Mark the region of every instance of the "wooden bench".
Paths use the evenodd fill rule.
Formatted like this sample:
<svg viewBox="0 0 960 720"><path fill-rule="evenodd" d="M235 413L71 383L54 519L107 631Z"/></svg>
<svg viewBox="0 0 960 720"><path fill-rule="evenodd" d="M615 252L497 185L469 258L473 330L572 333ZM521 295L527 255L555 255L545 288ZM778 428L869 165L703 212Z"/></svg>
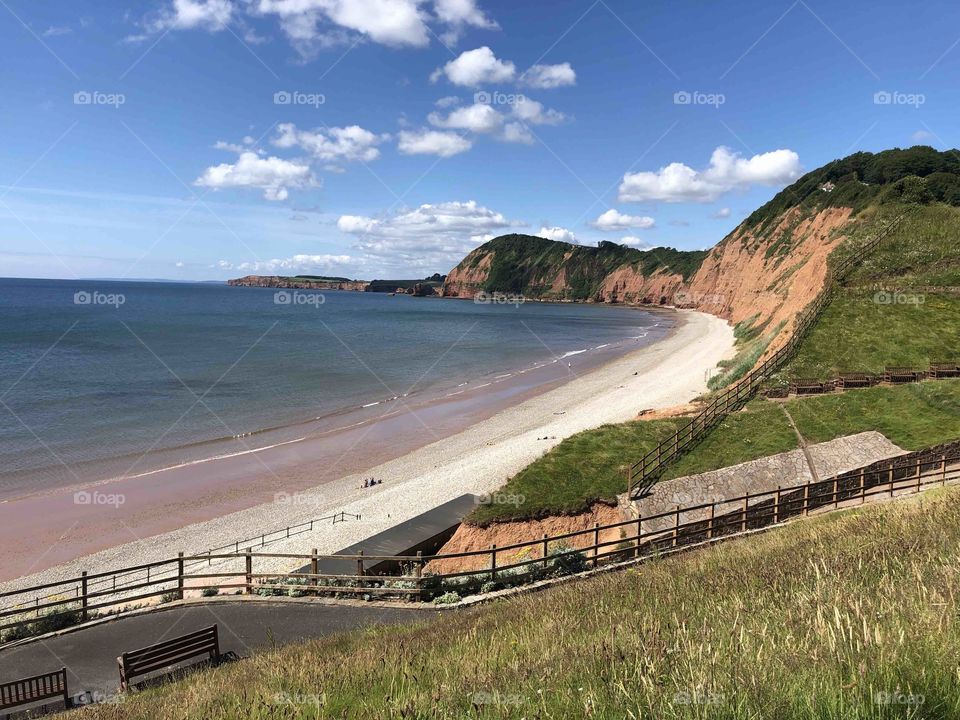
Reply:
<svg viewBox="0 0 960 720"><path fill-rule="evenodd" d="M869 387L875 384L876 380L875 376L864 373L841 373L837 381L837 387L842 389L861 388Z"/></svg>
<svg viewBox="0 0 960 720"><path fill-rule="evenodd" d="M68 709L73 706L68 691L66 672L66 667L56 671L31 677L0 684L0 711L55 698L61 698Z"/></svg>
<svg viewBox="0 0 960 720"><path fill-rule="evenodd" d="M924 379L925 371L919 371L913 368L895 367L886 367L884 374L884 381L893 384L912 383Z"/></svg>
<svg viewBox="0 0 960 720"><path fill-rule="evenodd" d="M830 381L821 381L814 379L800 378L791 380L789 384L789 393L797 395L819 394L833 391L833 383Z"/></svg>
<svg viewBox="0 0 960 720"><path fill-rule="evenodd" d="M936 379L947 378L960 377L960 365L955 362L935 362L931 364L929 373L931 377Z"/></svg>
<svg viewBox="0 0 960 720"><path fill-rule="evenodd" d="M132 678L150 673L202 655L207 655L214 664L220 660L220 653L218 635L218 626L215 624L201 630L140 649L123 653L118 659L120 675L120 688L125 692L128 688Z"/></svg>

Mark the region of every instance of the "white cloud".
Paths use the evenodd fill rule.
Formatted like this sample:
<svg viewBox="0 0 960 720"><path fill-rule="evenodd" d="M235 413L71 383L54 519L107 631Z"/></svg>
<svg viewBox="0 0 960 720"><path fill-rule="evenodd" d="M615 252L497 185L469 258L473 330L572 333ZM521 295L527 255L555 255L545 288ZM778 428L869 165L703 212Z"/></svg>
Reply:
<svg viewBox="0 0 960 720"><path fill-rule="evenodd" d="M767 185L785 185L798 177L802 171L797 153L786 148L745 158L723 146L715 149L711 157L709 167L701 171L697 171L681 163L672 163L655 172L625 173L619 188L619 201L626 202L661 201L666 202L712 202L725 193L735 189L744 189L754 184Z"/></svg>
<svg viewBox="0 0 960 720"><path fill-rule="evenodd" d="M444 109L458 105L461 103L461 98L454 96L445 96L434 102L435 106L439 108Z"/></svg>
<svg viewBox="0 0 960 720"><path fill-rule="evenodd" d="M193 183L198 186L218 189L234 187L251 187L263 189L265 198L269 200L285 200L289 194L288 189L300 188L318 185L309 166L299 161L290 161L275 157L262 158L255 153L247 151L240 154L236 163L225 163L207 168Z"/></svg>
<svg viewBox="0 0 960 720"><path fill-rule="evenodd" d="M456 58L435 71L431 76L431 81L435 82L444 76L453 84L469 87L475 87L485 84L510 82L514 79L516 72L514 63L497 59L490 47L485 46L472 50L466 51Z"/></svg>
<svg viewBox="0 0 960 720"><path fill-rule="evenodd" d="M506 124L500 138L507 142L511 142L531 144L536 140L526 127L521 122L511 122Z"/></svg>
<svg viewBox="0 0 960 720"><path fill-rule="evenodd" d="M474 0L434 0L434 11L438 19L450 28L440 37L446 44L455 44L466 27L494 30L500 28L496 22L488 18L476 4Z"/></svg>
<svg viewBox="0 0 960 720"><path fill-rule="evenodd" d="M637 249L644 250L654 247L651 243L644 239L634 236L625 236L621 238L620 243L621 244Z"/></svg>
<svg viewBox="0 0 960 720"><path fill-rule="evenodd" d="M930 144L937 138L933 133L926 130L918 130L912 134L911 138L913 142L924 144Z"/></svg>
<svg viewBox="0 0 960 720"><path fill-rule="evenodd" d="M467 130L478 133L492 133L500 130L504 122L501 114L490 105L479 103L454 110L445 118L438 113L432 113L428 116L428 120L431 124L441 128Z"/></svg>
<svg viewBox="0 0 960 720"><path fill-rule="evenodd" d="M544 109L544 107L540 102L527 98L525 98L516 102L511 105L511 111L513 115L525 123L536 125L557 125L566 120L566 116L561 112L551 109Z"/></svg>
<svg viewBox="0 0 960 720"><path fill-rule="evenodd" d="M576 236L572 231L565 228L556 226L550 227L542 226L538 234L540 237L556 241L571 243L577 243Z"/></svg>
<svg viewBox="0 0 960 720"><path fill-rule="evenodd" d="M722 219L729 218L731 214L731 209L728 207L724 207L717 210L712 216L713 218L718 219Z"/></svg>
<svg viewBox="0 0 960 720"><path fill-rule="evenodd" d="M279 258L263 261L244 262L237 264L222 260L217 263L218 268L226 270L235 270L249 273L266 274L296 274L310 271L314 274L321 274L336 269L355 265L363 261L348 255L318 254L297 254L287 258Z"/></svg>
<svg viewBox="0 0 960 720"><path fill-rule="evenodd" d="M492 234L517 224L510 221L502 214L482 206L473 200L464 202L455 201L433 204L425 204L381 218L347 215L340 217L337 224L340 230L357 238L357 248L385 262L408 268L421 268L451 267L461 260L469 251L491 238Z"/></svg>
<svg viewBox="0 0 960 720"><path fill-rule="evenodd" d="M169 30L203 29L210 31L221 31L231 21L235 8L230 0L173 0L171 4L160 11L159 15L146 22L147 29L151 32L158 32Z"/></svg>
<svg viewBox="0 0 960 720"><path fill-rule="evenodd" d="M254 32L241 15L275 18L292 45L304 59L311 59L320 49L354 42L363 39L393 47L427 47L436 33L441 33L444 42L455 42L466 28L498 29L498 25L478 7L475 0L433 0L432 14L427 7L427 0L163 0L162 8L139 23L146 33L128 36L127 41L140 42L157 33L169 30L204 29L211 31L222 30L229 23L233 23L249 42L259 43L266 40Z"/></svg>
<svg viewBox="0 0 960 720"><path fill-rule="evenodd" d="M403 131L399 132L398 150L403 154L421 154L436 155L442 157L449 157L469 150L472 146L472 142L454 132L446 132L423 129L418 131Z"/></svg>
<svg viewBox="0 0 960 720"><path fill-rule="evenodd" d="M294 123L284 123L277 126L278 134L272 141L273 145L280 148L298 147L317 159L330 163L363 161L369 162L377 159L381 155L377 145L391 138L386 134L377 134L358 126L338 127L309 130L298 130Z"/></svg>
<svg viewBox="0 0 960 720"><path fill-rule="evenodd" d="M520 78L521 83L536 88L549 89L576 84L576 74L568 61L560 64L550 65L536 64L523 73Z"/></svg>
<svg viewBox="0 0 960 720"><path fill-rule="evenodd" d="M647 216L633 216L621 213L615 209L611 208L599 216L591 225L603 231L619 231L633 228L636 229L648 229L654 227L655 223L654 218Z"/></svg>
<svg viewBox="0 0 960 720"><path fill-rule="evenodd" d="M426 22L428 18L418 0L257 0L251 6L254 13L277 16L285 33L302 52L311 44L326 45L347 40L344 36L336 34L338 30L357 33L375 42L390 46L426 47L430 38Z"/></svg>
<svg viewBox="0 0 960 720"><path fill-rule="evenodd" d="M220 150L232 152L239 154L249 150L254 141L253 138L245 137L243 140L243 144L232 143L225 141L219 140L215 143L214 148Z"/></svg>
<svg viewBox="0 0 960 720"><path fill-rule="evenodd" d="M46 30L42 32L42 37L53 37L71 34L73 31L71 27L67 26L49 26Z"/></svg>

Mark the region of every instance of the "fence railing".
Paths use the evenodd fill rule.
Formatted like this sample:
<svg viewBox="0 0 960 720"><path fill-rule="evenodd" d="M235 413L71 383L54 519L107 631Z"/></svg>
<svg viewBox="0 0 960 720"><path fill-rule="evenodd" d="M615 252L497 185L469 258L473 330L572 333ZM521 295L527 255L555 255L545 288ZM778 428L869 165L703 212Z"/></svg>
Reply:
<svg viewBox="0 0 960 720"><path fill-rule="evenodd" d="M802 340L829 302L838 282L842 280L854 266L875 249L902 221L907 213L903 213L853 253L828 269L823 288L809 305L797 317L793 332L787 342L740 380L717 394L708 405L670 437L660 443L641 458L627 467L628 498L633 499L647 493L667 465L696 443L726 415L742 406L755 395L760 386L797 350Z"/></svg>
<svg viewBox="0 0 960 720"><path fill-rule="evenodd" d="M108 591L113 594L126 592L144 583L159 582L166 573L172 578L176 569L171 565L147 564L97 576L87 575L84 586L84 576L57 585L59 592L33 597L11 606L0 604L0 610L17 611L35 611L47 601L65 594L72 595L74 601L79 601L83 595L93 591ZM192 567L210 566L215 558L220 557L232 550L235 556L243 548L265 547L270 544L313 531L315 527L329 523L334 525L351 520L360 520L360 515L340 511L330 515L309 520L214 548L190 557L185 564L185 572Z"/></svg>
<svg viewBox="0 0 960 720"><path fill-rule="evenodd" d="M28 611L14 609L0 610L0 632L15 631L45 618L71 615L73 622L87 622L99 611L118 612L135 603L156 598L181 599L189 592L202 593L204 589L245 594L297 593L302 595L417 600L427 600L464 581L496 582L509 576L520 584L527 573L531 579L551 570L559 561L576 556L589 566L656 555L761 529L819 510L882 496L892 496L960 480L960 455L955 446L946 452L922 451L873 464L828 479L673 508L669 510L624 521L486 549L428 555L365 555L362 551L348 555L335 555L253 552L251 547L239 553L218 553L179 557L115 571L101 572L0 594L0 599L82 583L80 598L59 597L55 593ZM126 587L122 598L90 584L118 573L153 569L154 577ZM459 561L459 568L449 572L425 572L429 562ZM263 563L279 560L297 568L292 573L263 570ZM214 571L188 572L189 564L210 561L225 564ZM320 563L333 561L356 570L352 572L320 572ZM163 568L170 572L159 580L156 573ZM371 573L372 566L387 569Z"/></svg>
<svg viewBox="0 0 960 720"><path fill-rule="evenodd" d="M787 387L772 389L768 392L768 396L805 395L829 393L838 390L858 389L875 386L882 383L893 384L903 384L921 382L925 380L955 378L960 377L960 362L956 361L933 362L926 368L886 367L882 373L842 373L837 377L825 380L814 378L791 378Z"/></svg>

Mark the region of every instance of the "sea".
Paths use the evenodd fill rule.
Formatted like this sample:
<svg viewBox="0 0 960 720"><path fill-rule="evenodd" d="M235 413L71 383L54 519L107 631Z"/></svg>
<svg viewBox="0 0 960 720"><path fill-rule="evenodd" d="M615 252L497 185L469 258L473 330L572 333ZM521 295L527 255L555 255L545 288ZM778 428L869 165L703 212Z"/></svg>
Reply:
<svg viewBox="0 0 960 720"><path fill-rule="evenodd" d="M595 304L523 302L522 297L488 298L486 302L360 292L281 290L200 283L0 279L0 501L87 482L137 476L180 464L218 457L242 445L254 449L367 420L385 404L401 402L421 405L525 376L528 387L536 385L539 368L547 384L666 337L675 324L669 312Z"/></svg>

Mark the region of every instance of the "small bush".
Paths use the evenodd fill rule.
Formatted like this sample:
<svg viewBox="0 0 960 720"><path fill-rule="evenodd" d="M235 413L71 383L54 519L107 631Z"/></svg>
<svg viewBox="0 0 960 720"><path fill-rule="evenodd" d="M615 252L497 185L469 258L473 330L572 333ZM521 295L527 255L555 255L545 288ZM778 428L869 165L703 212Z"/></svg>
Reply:
<svg viewBox="0 0 960 720"><path fill-rule="evenodd" d="M62 609L53 609L43 613L34 621L26 625L22 625L5 632L2 637L2 642L10 642L61 630L81 623L82 617L80 609L73 606L66 606Z"/></svg>
<svg viewBox="0 0 960 720"><path fill-rule="evenodd" d="M559 576L574 574L581 572L587 569L587 560L582 552L570 553L574 549L563 543L558 543L550 552L552 575Z"/></svg>
<svg viewBox="0 0 960 720"><path fill-rule="evenodd" d="M433 603L437 605L452 604L456 603L461 600L461 596L456 591L449 591L434 599Z"/></svg>
<svg viewBox="0 0 960 720"><path fill-rule="evenodd" d="M215 587L207 587L202 590L201 596L206 597L211 597L219 595L219 588Z"/></svg>

